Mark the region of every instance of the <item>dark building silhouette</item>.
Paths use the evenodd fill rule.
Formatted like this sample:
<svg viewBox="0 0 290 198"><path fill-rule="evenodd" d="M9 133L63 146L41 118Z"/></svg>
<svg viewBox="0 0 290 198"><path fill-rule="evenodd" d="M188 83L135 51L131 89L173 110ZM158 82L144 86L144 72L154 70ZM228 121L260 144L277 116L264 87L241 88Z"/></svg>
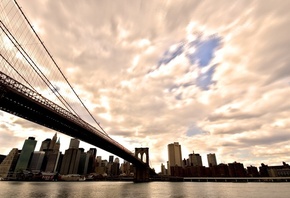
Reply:
<svg viewBox="0 0 290 198"><path fill-rule="evenodd" d="M217 162L216 157L214 153L209 153L208 155L207 153L208 165L210 167L218 165L217 164Z"/></svg>
<svg viewBox="0 0 290 198"><path fill-rule="evenodd" d="M87 174L88 166L90 155L90 153L85 153L83 148L78 149L81 151L79 164L78 169L78 174L85 175L83 174Z"/></svg>
<svg viewBox="0 0 290 198"><path fill-rule="evenodd" d="M263 177L269 177L268 170L268 165L265 165L263 162L259 168L260 176Z"/></svg>
<svg viewBox="0 0 290 198"><path fill-rule="evenodd" d="M60 172L60 174L66 175L67 174L77 174L78 170L79 162L80 161L81 149L80 151L78 147L79 145L79 140L75 139L72 138L70 144L70 148L66 150L64 155L62 161Z"/></svg>
<svg viewBox="0 0 290 198"><path fill-rule="evenodd" d="M230 163L228 164L229 172L229 176L232 177L246 177L246 172L243 164L242 163L234 162L235 163Z"/></svg>
<svg viewBox="0 0 290 198"><path fill-rule="evenodd" d="M170 166L170 168L171 176L178 177L183 177L184 175L184 171L183 167L176 165L174 166Z"/></svg>
<svg viewBox="0 0 290 198"><path fill-rule="evenodd" d="M88 168L87 173L91 173L95 172L96 163L96 159L97 149L95 148L90 148L90 150L86 152L90 154L88 165Z"/></svg>
<svg viewBox="0 0 290 198"><path fill-rule="evenodd" d="M261 177L289 177L290 175L290 165L284 162L283 161L282 165L273 166L269 166L262 163L260 167L259 168Z"/></svg>
<svg viewBox="0 0 290 198"><path fill-rule="evenodd" d="M47 139L42 142L40 149L40 151L44 151L45 153L41 170L45 171L46 172L56 172L57 162L58 164L60 154L59 150L60 146L60 140L59 138L57 142L57 133L55 133L52 139L47 138Z"/></svg>
<svg viewBox="0 0 290 198"><path fill-rule="evenodd" d="M220 165L210 167L211 173L212 176L215 177L229 177L229 169L227 164L224 164L223 163L219 164Z"/></svg>
<svg viewBox="0 0 290 198"><path fill-rule="evenodd" d="M259 177L260 175L257 168L258 167L252 166L248 167L247 168L247 175L251 177Z"/></svg>
<svg viewBox="0 0 290 198"><path fill-rule="evenodd" d="M1 163L0 166L0 177L7 178L10 176L12 176L18 159L20 154L18 149L17 148L13 148Z"/></svg>

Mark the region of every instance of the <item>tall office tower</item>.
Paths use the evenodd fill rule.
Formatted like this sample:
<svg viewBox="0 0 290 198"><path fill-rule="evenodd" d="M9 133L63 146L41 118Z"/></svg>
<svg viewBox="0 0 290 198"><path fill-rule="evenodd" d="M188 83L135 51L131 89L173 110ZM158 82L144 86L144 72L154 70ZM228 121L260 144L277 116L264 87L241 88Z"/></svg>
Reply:
<svg viewBox="0 0 290 198"><path fill-rule="evenodd" d="M34 150L37 142L34 137L30 137L26 140L25 141L17 163L15 169L16 172L22 170L26 170L28 168L31 157Z"/></svg>
<svg viewBox="0 0 290 198"><path fill-rule="evenodd" d="M162 162L161 167L161 174L163 175L167 175L165 166L164 166Z"/></svg>
<svg viewBox="0 0 290 198"><path fill-rule="evenodd" d="M34 151L32 157L30 164L30 170L35 171L41 171L43 161L45 154L45 152L43 151Z"/></svg>
<svg viewBox="0 0 290 198"><path fill-rule="evenodd" d="M46 151L50 148L49 147L51 140L50 138L45 139L47 140L42 141L41 148L40 146L40 151Z"/></svg>
<svg viewBox="0 0 290 198"><path fill-rule="evenodd" d="M95 163L96 158L97 150L96 148L90 148L89 151L86 152L90 154L88 165L88 169L87 172L90 173L91 173L95 172L96 162Z"/></svg>
<svg viewBox="0 0 290 198"><path fill-rule="evenodd" d="M57 151L58 152L60 148L60 137L57 142L56 142L54 146L53 151Z"/></svg>
<svg viewBox="0 0 290 198"><path fill-rule="evenodd" d="M61 153L59 152L60 144L60 140L59 138L56 142L57 137L56 134L55 134L49 146L49 148L46 152L43 165L43 170L44 168L45 172L56 172L57 167Z"/></svg>
<svg viewBox="0 0 290 198"><path fill-rule="evenodd" d="M111 175L115 176L119 176L120 174L120 167L119 160L114 160L116 161L112 163L111 166ZM117 157L116 159L118 159Z"/></svg>
<svg viewBox="0 0 290 198"><path fill-rule="evenodd" d="M47 155L47 162L45 168L45 172L56 172L56 171L60 156L61 156L61 153L57 151L55 151Z"/></svg>
<svg viewBox="0 0 290 198"><path fill-rule="evenodd" d="M78 170L79 162L80 161L81 149L80 151L78 147L79 143L79 140L75 139L72 138L71 140L69 149L66 150L62 161L60 172L60 174L77 174Z"/></svg>
<svg viewBox="0 0 290 198"><path fill-rule="evenodd" d="M207 154L208 164L209 167L216 166L217 166L217 164L216 157L214 153L213 154L211 153L209 154Z"/></svg>
<svg viewBox="0 0 290 198"><path fill-rule="evenodd" d="M57 139L57 134L56 132L52 139L49 145L49 150L54 150L55 148L56 143Z"/></svg>
<svg viewBox="0 0 290 198"><path fill-rule="evenodd" d="M195 154L193 150L193 153L191 154L189 154L189 161L191 166L202 166L202 159L200 155L199 154Z"/></svg>
<svg viewBox="0 0 290 198"><path fill-rule="evenodd" d="M124 161L125 162L121 165L123 165L122 168L122 173L128 176L130 175L130 162Z"/></svg>
<svg viewBox="0 0 290 198"><path fill-rule="evenodd" d="M113 163L114 158L115 157L111 155L110 157L109 155L109 163Z"/></svg>
<svg viewBox="0 0 290 198"><path fill-rule="evenodd" d="M19 156L19 150L17 148L13 148L10 152L5 158L0 165L0 177L6 178L10 176L10 173L12 177L12 171L13 173Z"/></svg>
<svg viewBox="0 0 290 198"><path fill-rule="evenodd" d="M89 161L90 155L90 153L84 152L84 149L80 148L82 149L78 149L81 151L79 164L78 169L78 174L85 175L83 174L87 174Z"/></svg>
<svg viewBox="0 0 290 198"><path fill-rule="evenodd" d="M97 156L96 161L96 166L100 167L101 165L102 160L102 156Z"/></svg>
<svg viewBox="0 0 290 198"><path fill-rule="evenodd" d="M69 148L72 149L78 149L79 147L80 141L78 139L72 138L70 142Z"/></svg>
<svg viewBox="0 0 290 198"><path fill-rule="evenodd" d="M119 163L120 159L119 161L119 158L115 158L114 163Z"/></svg>
<svg viewBox="0 0 290 198"><path fill-rule="evenodd" d="M169 167L170 167L169 170L170 176L171 174L170 168L176 166L180 166L180 167L182 166L182 162L181 147L178 142L175 142L171 144L168 144L168 151Z"/></svg>

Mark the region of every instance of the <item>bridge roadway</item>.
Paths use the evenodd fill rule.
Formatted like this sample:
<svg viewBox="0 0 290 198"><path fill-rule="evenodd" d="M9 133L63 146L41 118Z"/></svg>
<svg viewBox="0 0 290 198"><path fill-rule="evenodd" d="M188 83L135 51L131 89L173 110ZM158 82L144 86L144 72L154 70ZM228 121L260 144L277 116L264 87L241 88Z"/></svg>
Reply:
<svg viewBox="0 0 290 198"><path fill-rule="evenodd" d="M33 122L76 138L100 148L116 155L130 162L136 166L145 168L146 164L139 159L131 152L108 136L84 121L78 117L37 93L0 71L0 110L1 110Z"/></svg>

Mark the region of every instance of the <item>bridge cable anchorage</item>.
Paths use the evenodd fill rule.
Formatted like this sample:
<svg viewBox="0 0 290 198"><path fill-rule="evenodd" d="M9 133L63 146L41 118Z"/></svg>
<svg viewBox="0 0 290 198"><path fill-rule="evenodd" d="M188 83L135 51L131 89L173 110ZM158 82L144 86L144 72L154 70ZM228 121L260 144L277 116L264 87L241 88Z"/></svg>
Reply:
<svg viewBox="0 0 290 198"><path fill-rule="evenodd" d="M58 70L65 80L71 89L74 93L85 109L97 125L100 127L104 134L108 135L106 132L100 125L96 120L92 114L90 112L81 99L74 89L65 76L56 62L48 50L45 46L40 38L29 21L19 5L16 1L17 0L13 0L20 11L31 28L41 44L53 62Z"/></svg>
<svg viewBox="0 0 290 198"><path fill-rule="evenodd" d="M13 44L18 51L24 58L30 66L35 72L42 80L52 92L67 109L71 109L69 110L72 111L79 117L80 117L71 106L67 102L58 91L58 90L54 88L54 87L50 81L39 68L37 65L26 52L16 39L4 24L1 21L1 23L5 29L5 31L2 27L2 26L0 27L6 35L8 38ZM31 63L33 63L34 67L33 67ZM13 41L14 40L16 43L16 45ZM58 95L54 93L57 92L58 94ZM12 40L12 37L14 39ZM19 45L20 49L18 47ZM28 60L27 58L28 56Z"/></svg>

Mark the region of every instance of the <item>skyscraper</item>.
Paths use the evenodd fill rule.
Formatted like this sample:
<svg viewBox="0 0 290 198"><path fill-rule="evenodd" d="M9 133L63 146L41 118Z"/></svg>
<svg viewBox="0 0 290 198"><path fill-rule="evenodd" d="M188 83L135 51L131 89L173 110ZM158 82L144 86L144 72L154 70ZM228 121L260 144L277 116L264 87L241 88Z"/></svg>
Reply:
<svg viewBox="0 0 290 198"><path fill-rule="evenodd" d="M55 133L52 139L48 138L42 142L40 149L40 151L44 151L45 153L45 155L43 159L43 164L41 169L46 172L55 172L59 158L60 154L59 150L60 146L60 140L59 138L57 142L57 133Z"/></svg>
<svg viewBox="0 0 290 198"><path fill-rule="evenodd" d="M182 166L182 162L181 147L178 142L175 142L171 144L168 144L168 154L169 164L169 168L168 170L170 175L171 175L170 172L171 174L170 168L176 166L180 166L180 167Z"/></svg>
<svg viewBox="0 0 290 198"><path fill-rule="evenodd" d="M95 148L90 148L90 150L86 152L90 154L88 166L88 170L87 171L88 173L92 173L95 172L95 168L96 164L95 159L96 159L97 149Z"/></svg>
<svg viewBox="0 0 290 198"><path fill-rule="evenodd" d="M202 166L202 159L200 155L199 154L195 154L193 150L193 153L191 154L189 154L189 160L190 166Z"/></svg>
<svg viewBox="0 0 290 198"><path fill-rule="evenodd" d="M32 157L30 164L30 170L35 171L41 171L43 161L45 154L45 152L43 151L34 151Z"/></svg>
<svg viewBox="0 0 290 198"><path fill-rule="evenodd" d="M13 148L10 152L5 158L0 165L0 177L6 178L10 176L8 175L13 172L15 168L19 155L19 150L17 148Z"/></svg>
<svg viewBox="0 0 290 198"><path fill-rule="evenodd" d="M78 174L84 175L82 174L87 174L89 161L90 155L90 153L86 152L85 153L83 148L78 149L81 151L79 163L78 170Z"/></svg>
<svg viewBox="0 0 290 198"><path fill-rule="evenodd" d="M72 138L71 140L69 149L66 150L62 161L60 172L62 174L77 174L78 170L79 163L81 154L81 150L78 148L79 144L79 140L75 139Z"/></svg>
<svg viewBox="0 0 290 198"><path fill-rule="evenodd" d="M72 138L71 139L69 147L71 149L78 149L79 147L80 141L78 139Z"/></svg>
<svg viewBox="0 0 290 198"><path fill-rule="evenodd" d="M41 148L40 146L40 151L46 151L50 148L49 147L51 140L50 138L45 139L47 140L42 141Z"/></svg>
<svg viewBox="0 0 290 198"><path fill-rule="evenodd" d="M34 137L30 137L26 140L25 141L17 163L15 169L15 171L26 170L28 168L31 157L34 150L37 142Z"/></svg>
<svg viewBox="0 0 290 198"><path fill-rule="evenodd" d="M49 150L54 150L55 148L56 143L57 139L57 134L56 132L52 139L49 145Z"/></svg>
<svg viewBox="0 0 290 198"><path fill-rule="evenodd" d="M109 158L109 163L113 163L114 157L115 156L110 155Z"/></svg>
<svg viewBox="0 0 290 198"><path fill-rule="evenodd" d="M211 153L209 154L207 154L208 164L209 167L216 166L217 164L216 157L214 153L213 154Z"/></svg>

